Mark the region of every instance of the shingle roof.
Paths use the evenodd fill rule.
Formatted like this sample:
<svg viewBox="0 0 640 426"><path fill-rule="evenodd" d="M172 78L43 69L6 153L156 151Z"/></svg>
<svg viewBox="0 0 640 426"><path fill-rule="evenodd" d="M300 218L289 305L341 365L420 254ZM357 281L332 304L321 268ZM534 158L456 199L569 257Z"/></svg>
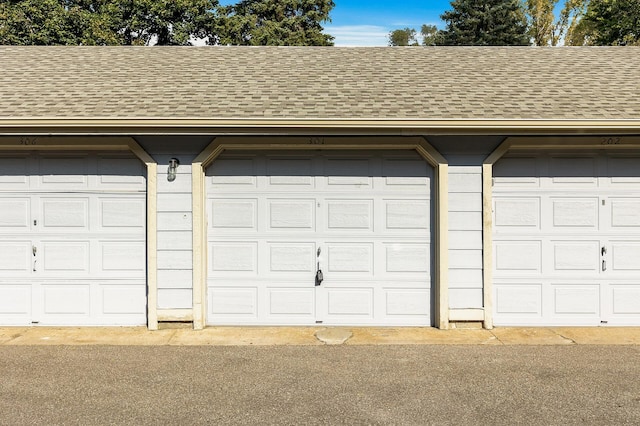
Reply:
<svg viewBox="0 0 640 426"><path fill-rule="evenodd" d="M640 48L626 47L573 48L455 47L367 48L311 47L4 47L0 48L0 119L41 118L99 118L248 119L252 118L297 119L413 119L417 120L480 119L529 120L546 119L579 120L640 119Z"/></svg>

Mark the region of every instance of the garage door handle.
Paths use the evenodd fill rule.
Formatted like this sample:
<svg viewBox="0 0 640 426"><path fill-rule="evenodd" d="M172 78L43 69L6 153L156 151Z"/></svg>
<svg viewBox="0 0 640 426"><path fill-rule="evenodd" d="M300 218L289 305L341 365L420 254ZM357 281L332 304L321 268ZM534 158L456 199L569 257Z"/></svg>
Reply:
<svg viewBox="0 0 640 426"><path fill-rule="evenodd" d="M606 271L606 260L602 260L602 271Z"/></svg>
<svg viewBox="0 0 640 426"><path fill-rule="evenodd" d="M37 260L34 259L33 264L33 271L36 272L36 266Z"/></svg>
<svg viewBox="0 0 640 426"><path fill-rule="evenodd" d="M322 270L318 269L316 274L315 281L315 286L320 286L323 280L323 275Z"/></svg>

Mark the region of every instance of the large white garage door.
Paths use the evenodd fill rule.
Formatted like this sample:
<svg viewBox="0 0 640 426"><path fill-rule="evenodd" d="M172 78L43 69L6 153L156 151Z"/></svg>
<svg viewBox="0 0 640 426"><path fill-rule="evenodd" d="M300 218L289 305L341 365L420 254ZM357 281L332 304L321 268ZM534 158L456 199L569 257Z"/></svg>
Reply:
<svg viewBox="0 0 640 426"><path fill-rule="evenodd" d="M43 152L39 154L4 154L0 159L0 324L89 325L146 324L145 181L142 164L132 156L116 153L94 154L56 154Z"/></svg>
<svg viewBox="0 0 640 426"><path fill-rule="evenodd" d="M494 253L494 307L495 323L499 325L640 325L640 157L636 154L614 153L569 154L530 154L512 155L500 160L495 164L493 193Z"/></svg>
<svg viewBox="0 0 640 426"><path fill-rule="evenodd" d="M430 197L432 168L414 152L378 153L317 152L269 153L247 155L227 154L216 160L207 172L208 244L208 322L212 324L369 324L390 325L431 324L431 269L432 259ZM323 279L319 286L315 283L318 268L322 271Z"/></svg>

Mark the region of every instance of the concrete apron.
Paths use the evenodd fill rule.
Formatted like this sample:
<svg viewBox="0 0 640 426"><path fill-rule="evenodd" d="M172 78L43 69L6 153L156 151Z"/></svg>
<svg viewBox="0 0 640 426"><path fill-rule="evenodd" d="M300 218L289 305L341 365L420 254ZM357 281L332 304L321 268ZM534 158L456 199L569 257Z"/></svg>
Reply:
<svg viewBox="0 0 640 426"><path fill-rule="evenodd" d="M185 327L166 326L157 331L150 331L143 327L0 327L0 345L206 345L232 346L241 345L366 345L565 345L586 344L609 345L640 345L640 327L615 328L611 327L495 328L491 330L477 329L462 329L442 330L424 327L212 327L196 331Z"/></svg>

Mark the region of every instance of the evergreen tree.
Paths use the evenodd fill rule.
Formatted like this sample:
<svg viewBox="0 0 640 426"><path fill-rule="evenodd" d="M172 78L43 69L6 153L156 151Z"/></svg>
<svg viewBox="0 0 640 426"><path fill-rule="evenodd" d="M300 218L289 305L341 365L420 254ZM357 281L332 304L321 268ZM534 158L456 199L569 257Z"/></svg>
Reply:
<svg viewBox="0 0 640 426"><path fill-rule="evenodd" d="M578 26L580 42L575 44L604 45L640 45L640 0L591 0L588 5L586 14L580 22Z"/></svg>
<svg viewBox="0 0 640 426"><path fill-rule="evenodd" d="M471 0L453 0L451 3L452 9L441 15L441 19L446 22L446 29L442 32L443 37L442 44L447 45L483 45L490 46L513 45L529 45L530 41L527 32L527 25L522 5L519 0L487 0L483 1Z"/></svg>

